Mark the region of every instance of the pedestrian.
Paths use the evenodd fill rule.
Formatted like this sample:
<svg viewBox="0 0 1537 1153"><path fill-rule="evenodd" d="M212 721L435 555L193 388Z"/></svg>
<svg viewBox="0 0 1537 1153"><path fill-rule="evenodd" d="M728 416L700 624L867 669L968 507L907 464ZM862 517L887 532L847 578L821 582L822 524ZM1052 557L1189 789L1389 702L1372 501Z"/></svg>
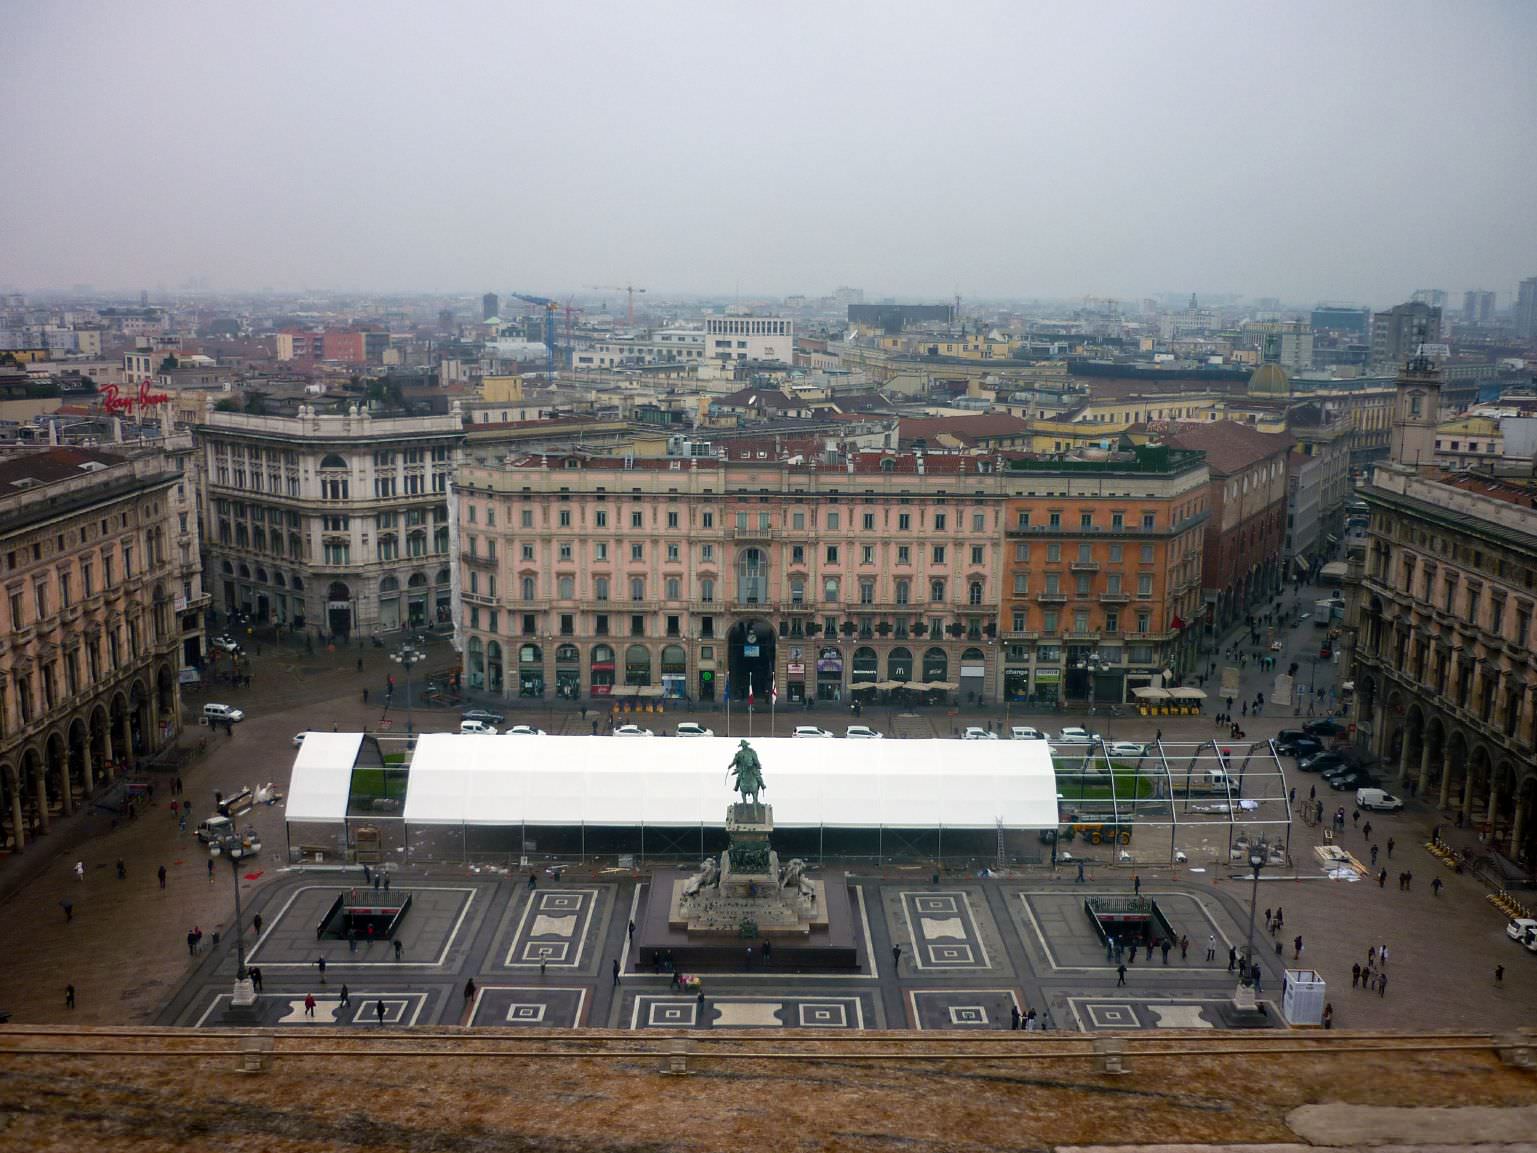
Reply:
<svg viewBox="0 0 1537 1153"><path fill-rule="evenodd" d="M628 923L627 931L630 942L633 943L635 931L635 923L632 918Z"/></svg>
<svg viewBox="0 0 1537 1153"><path fill-rule="evenodd" d="M1077 874L1075 883L1085 883L1085 862L1081 859L1077 861Z"/></svg>
<svg viewBox="0 0 1537 1153"><path fill-rule="evenodd" d="M381 999L376 1000L375 1010L378 1023L381 1028L384 1024L386 1012L385 1002Z"/></svg>
<svg viewBox="0 0 1537 1153"><path fill-rule="evenodd" d="M73 1010L75 1008L76 994L74 984L67 984L65 992L65 1004L67 1009Z"/></svg>
<svg viewBox="0 0 1537 1153"><path fill-rule="evenodd" d="M1404 874L1404 886L1406 891L1412 890L1412 871L1406 870Z"/></svg>
<svg viewBox="0 0 1537 1153"><path fill-rule="evenodd" d="M383 891L387 894L390 890L391 881L389 872L384 872L383 877Z"/></svg>
<svg viewBox="0 0 1537 1153"><path fill-rule="evenodd" d="M620 964L617 958L612 961L612 977L614 986L618 986L621 981Z"/></svg>
<svg viewBox="0 0 1537 1153"><path fill-rule="evenodd" d="M369 691L367 687L361 689L362 697L362 701L366 706L368 703Z"/></svg>
<svg viewBox="0 0 1537 1153"><path fill-rule="evenodd" d="M765 939L761 947L761 958L766 966L772 959L772 945L770 940Z"/></svg>
<svg viewBox="0 0 1537 1153"><path fill-rule="evenodd" d="M1384 969L1387 967L1389 948L1384 944L1379 949L1378 956L1379 962Z"/></svg>
<svg viewBox="0 0 1537 1153"><path fill-rule="evenodd" d="M1119 965L1117 969L1118 977L1117 986L1126 986L1126 976L1127 968L1124 963Z"/></svg>
<svg viewBox="0 0 1537 1153"><path fill-rule="evenodd" d="M348 944L349 948L349 952L355 954L356 950L357 940L355 930L349 927L347 935Z"/></svg>
<svg viewBox="0 0 1537 1153"><path fill-rule="evenodd" d="M535 872L531 871L528 880L528 889L531 891L535 889L537 885L537 878Z"/></svg>
<svg viewBox="0 0 1537 1153"><path fill-rule="evenodd" d="M1372 827L1370 820L1368 819L1362 827L1363 837L1368 840L1370 840Z"/></svg>
<svg viewBox="0 0 1537 1153"><path fill-rule="evenodd" d="M1498 985L1502 984L1504 968L1502 964L1496 964L1494 972L1494 979L1496 984Z"/></svg>
<svg viewBox="0 0 1537 1153"><path fill-rule="evenodd" d="M1275 921L1276 931L1279 932L1284 923L1284 914L1282 906L1277 906L1275 913Z"/></svg>
<svg viewBox="0 0 1537 1153"><path fill-rule="evenodd" d="M195 956L197 951L197 944L196 937L193 931L187 931L186 940L189 951L189 956Z"/></svg>
<svg viewBox="0 0 1537 1153"><path fill-rule="evenodd" d="M1214 962L1216 958L1216 942L1214 934L1209 934L1208 943L1204 959L1207 962Z"/></svg>
<svg viewBox="0 0 1537 1153"><path fill-rule="evenodd" d="M1021 1017L1020 1011L1017 1005L1013 1005L1010 1010L1011 1030L1018 1031L1020 1027Z"/></svg>
<svg viewBox="0 0 1537 1153"><path fill-rule="evenodd" d="M1439 876L1432 879L1431 885L1433 896L1438 897L1443 884L1441 879Z"/></svg>
<svg viewBox="0 0 1537 1153"><path fill-rule="evenodd" d="M72 922L72 902L67 896L60 901L67 923Z"/></svg>
<svg viewBox="0 0 1537 1153"><path fill-rule="evenodd" d="M1372 866L1376 867L1378 854L1378 847L1372 844L1370 852L1370 858Z"/></svg>
<svg viewBox="0 0 1537 1153"><path fill-rule="evenodd" d="M1384 972L1378 975L1377 990L1380 997L1385 997L1385 991L1388 980L1388 975Z"/></svg>
<svg viewBox="0 0 1537 1153"><path fill-rule="evenodd" d="M1378 876L1379 888L1384 888L1387 875L1387 871L1385 867L1380 870Z"/></svg>
<svg viewBox="0 0 1537 1153"><path fill-rule="evenodd" d="M1290 807L1294 808L1296 804L1296 788L1294 786L1289 789L1288 801Z"/></svg>
<svg viewBox="0 0 1537 1153"><path fill-rule="evenodd" d="M1163 938L1160 942L1160 946L1163 964L1167 966L1171 947L1171 942L1167 938Z"/></svg>
<svg viewBox="0 0 1537 1153"><path fill-rule="evenodd" d="M319 975L319 980L322 985L326 983L325 973L326 969L326 958L323 956L319 956L316 963Z"/></svg>
<svg viewBox="0 0 1537 1153"><path fill-rule="evenodd" d="M378 872L375 872L372 877L372 883L373 889L376 893L381 890L382 880L382 873Z"/></svg>
<svg viewBox="0 0 1537 1153"><path fill-rule="evenodd" d="M1133 874L1134 894L1139 896L1141 884L1139 874Z"/></svg>
<svg viewBox="0 0 1537 1153"><path fill-rule="evenodd" d="M253 917L253 926L256 937L259 937L261 933L263 924L263 918L259 912Z"/></svg>
<svg viewBox="0 0 1537 1153"><path fill-rule="evenodd" d="M304 1001L305 1016L310 1017L315 1017L316 1000L312 992L306 994Z"/></svg>
<svg viewBox="0 0 1537 1153"><path fill-rule="evenodd" d="M76 861L73 870L78 881L83 882L84 878L85 868L82 861Z"/></svg>
<svg viewBox="0 0 1537 1153"><path fill-rule="evenodd" d="M359 656L356 663L356 670L359 674L363 672L363 659Z"/></svg>
<svg viewBox="0 0 1537 1153"><path fill-rule="evenodd" d="M1182 963L1187 960L1188 954L1188 947L1189 943L1187 935L1182 934L1179 944L1180 944L1181 959Z"/></svg>
<svg viewBox="0 0 1537 1153"><path fill-rule="evenodd" d="M262 976L260 968L251 966L248 970L248 975L253 985L254 991L258 993L262 992Z"/></svg>
<svg viewBox="0 0 1537 1153"><path fill-rule="evenodd" d="M1294 960L1300 959L1304 946L1302 935L1298 934L1294 940Z"/></svg>
<svg viewBox="0 0 1537 1153"><path fill-rule="evenodd" d="M214 877L214 865L211 857L207 862L207 874L210 885L213 883Z"/></svg>
<svg viewBox="0 0 1537 1153"><path fill-rule="evenodd" d="M701 985L697 994L696 1002L697 1008L696 1020L701 1023L703 1022L703 1017L705 1009L705 996Z"/></svg>
<svg viewBox="0 0 1537 1153"><path fill-rule="evenodd" d="M1386 842L1386 847L1387 857L1391 860L1396 842L1393 837L1389 837Z"/></svg>
<svg viewBox="0 0 1537 1153"><path fill-rule="evenodd" d="M194 942L194 949L195 953L200 954L201 950L201 942L203 937L203 933L200 927L195 925L193 930Z"/></svg>
<svg viewBox="0 0 1537 1153"><path fill-rule="evenodd" d="M344 983L341 988L339 996L339 1007L350 1007L350 998L348 985Z"/></svg>
<svg viewBox="0 0 1537 1153"><path fill-rule="evenodd" d="M1236 947L1230 945L1228 963L1228 971L1232 971L1236 968L1238 963L1237 956Z"/></svg>
<svg viewBox="0 0 1537 1153"><path fill-rule="evenodd" d="M467 978L463 992L464 1001L468 1004L474 999L476 992L476 985L472 978Z"/></svg>
<svg viewBox="0 0 1537 1153"><path fill-rule="evenodd" d="M173 786L174 794L178 796L182 795L183 791L183 785L182 780L179 776L175 777Z"/></svg>
<svg viewBox="0 0 1537 1153"><path fill-rule="evenodd" d="M402 959L403 947L402 942L396 938L393 942L394 955L396 962L400 962Z"/></svg>
<svg viewBox="0 0 1537 1153"><path fill-rule="evenodd" d="M1267 908L1264 911L1264 921L1265 931L1269 932L1272 930L1273 914L1271 909Z"/></svg>
<svg viewBox="0 0 1537 1153"><path fill-rule="evenodd" d="M902 947L899 942L892 946L893 967L895 971L899 970L902 951Z"/></svg>
<svg viewBox="0 0 1537 1153"><path fill-rule="evenodd" d="M1332 1028L1333 1012L1332 1003L1326 1003L1322 1017L1322 1026L1327 1030Z"/></svg>
<svg viewBox="0 0 1537 1153"><path fill-rule="evenodd" d="M1358 987L1361 977L1361 967L1358 961L1352 965L1352 988Z"/></svg>

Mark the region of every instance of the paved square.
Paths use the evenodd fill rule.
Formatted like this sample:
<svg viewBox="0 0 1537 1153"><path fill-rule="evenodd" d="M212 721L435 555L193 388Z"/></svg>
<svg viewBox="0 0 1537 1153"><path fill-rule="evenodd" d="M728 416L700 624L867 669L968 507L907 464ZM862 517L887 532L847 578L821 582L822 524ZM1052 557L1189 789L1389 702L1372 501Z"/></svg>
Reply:
<svg viewBox="0 0 1537 1153"><path fill-rule="evenodd" d="M1146 997L1113 997L1107 994L1067 998L1073 1026L1082 1031L1137 1029L1199 1029L1226 1028L1222 1011L1231 1001L1230 997L1200 995L1164 998ZM1275 1027L1284 1027L1284 1021L1276 1004L1261 998Z"/></svg>
<svg viewBox="0 0 1537 1153"><path fill-rule="evenodd" d="M306 1015L304 994L265 994L258 998L256 1005L258 1024L264 1027L312 1027L321 1025L336 1026L380 1027L376 1004L381 999L385 1006L384 1027L400 1027L418 1024L430 994L409 992L349 990L349 1004L343 1007L336 993L316 993L315 1016ZM232 996L226 993L215 996L195 1022L195 1027L223 1027L222 1016Z"/></svg>
<svg viewBox="0 0 1537 1153"><path fill-rule="evenodd" d="M358 940L354 950L347 941L334 938L317 939L317 928L338 895L357 895L360 902L368 903L372 890L338 885L301 885L268 918L261 935L248 952L248 962L267 970L313 967L317 958L324 955L329 966L398 968L403 965L435 967L445 965L457 940L462 944L461 934L479 891L476 887L424 886L397 886L389 895L392 901L403 901L408 892L412 899L397 934L402 944L401 958L397 962L391 940Z"/></svg>
<svg viewBox="0 0 1537 1153"><path fill-rule="evenodd" d="M1077 887L1067 890L1059 888L1048 891L1016 890L1017 901L1011 902L1023 938L1037 969L1114 970L1115 965L1107 959L1105 948L1083 904L1086 897L1127 896L1126 892L1110 892ZM1163 966L1161 952L1155 949L1151 968L1170 971L1213 971L1214 966L1203 961L1210 936L1215 936L1222 970L1225 966L1228 946L1241 938L1240 930L1216 905L1194 894L1182 892L1149 892L1175 932L1189 938L1189 952L1182 962L1176 944L1171 950L1169 965ZM1143 966L1145 954L1140 954L1137 966Z"/></svg>
<svg viewBox="0 0 1537 1153"><path fill-rule="evenodd" d="M630 1019L631 1029L658 1028L811 1028L858 1030L867 1028L866 995L830 996L775 995L771 994L707 996L702 1011L695 996L639 994L632 1001Z"/></svg>
<svg viewBox="0 0 1537 1153"><path fill-rule="evenodd" d="M515 969L538 969L542 964L548 969L574 970L580 968L587 953L589 936L600 901L601 890L594 888L563 888L524 891L526 897L503 962L503 967Z"/></svg>
<svg viewBox="0 0 1537 1153"><path fill-rule="evenodd" d="M574 988L559 986L523 986L486 984L479 986L469 1020L472 1026L553 1029L576 1028L585 1024L585 1014L589 992L586 988Z"/></svg>
<svg viewBox="0 0 1537 1153"><path fill-rule="evenodd" d="M1010 1029L1012 1022L1011 1009L1022 1009L1016 990L1003 988L979 988L946 989L915 989L908 992L909 1027L920 1030L977 1029Z"/></svg>
<svg viewBox="0 0 1537 1153"><path fill-rule="evenodd" d="M908 939L912 942L912 963L920 970L967 971L983 971L993 968L967 891L902 891L899 896Z"/></svg>

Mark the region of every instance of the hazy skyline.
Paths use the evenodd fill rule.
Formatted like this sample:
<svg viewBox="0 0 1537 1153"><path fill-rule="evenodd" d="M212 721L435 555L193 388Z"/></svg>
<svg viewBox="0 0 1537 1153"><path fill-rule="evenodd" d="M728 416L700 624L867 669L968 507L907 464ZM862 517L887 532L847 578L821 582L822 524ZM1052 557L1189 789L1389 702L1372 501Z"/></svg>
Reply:
<svg viewBox="0 0 1537 1153"><path fill-rule="evenodd" d="M858 285L872 296L1122 298L1188 290L1390 305L1417 288L1492 289L1506 305L1519 279L1537 274L1537 80L1530 65L1537 10L1531 3L1027 4L329 4L12 3L0 9L8 65L0 75L11 167L0 193L0 286L133 288L205 279L212 289L508 290L555 295L629 282L657 291L776 295Z"/></svg>

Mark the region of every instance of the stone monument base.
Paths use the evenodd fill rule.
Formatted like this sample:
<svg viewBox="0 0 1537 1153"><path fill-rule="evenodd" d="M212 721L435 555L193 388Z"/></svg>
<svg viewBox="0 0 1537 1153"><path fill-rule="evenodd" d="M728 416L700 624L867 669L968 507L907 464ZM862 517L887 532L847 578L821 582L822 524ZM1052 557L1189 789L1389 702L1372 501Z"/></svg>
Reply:
<svg viewBox="0 0 1537 1153"><path fill-rule="evenodd" d="M657 870L648 886L644 906L639 912L631 971L653 971L659 957L671 956L673 967L681 972L721 971L740 972L747 966L747 948L753 949L753 972L760 969L764 941L772 943L768 969L789 972L857 970L860 966L850 894L846 884L811 880L816 900L803 903L792 894L776 891L771 876L732 875L743 891L722 893L703 903L704 916L684 908L683 889L693 872L677 870ZM741 935L740 922L750 915L758 927L754 938Z"/></svg>

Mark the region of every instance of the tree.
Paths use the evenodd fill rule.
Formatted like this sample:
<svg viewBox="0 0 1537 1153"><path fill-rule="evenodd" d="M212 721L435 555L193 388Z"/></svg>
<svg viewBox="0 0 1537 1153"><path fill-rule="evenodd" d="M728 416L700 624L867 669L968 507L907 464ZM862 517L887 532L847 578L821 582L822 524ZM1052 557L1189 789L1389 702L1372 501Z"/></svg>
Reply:
<svg viewBox="0 0 1537 1153"><path fill-rule="evenodd" d="M234 397L224 397L217 401L215 405L215 411L224 412L237 412L241 411L241 405L239 400Z"/></svg>
<svg viewBox="0 0 1537 1153"><path fill-rule="evenodd" d="M247 394L245 405L245 413L256 415L268 415L268 398L266 394L258 391L253 391Z"/></svg>

